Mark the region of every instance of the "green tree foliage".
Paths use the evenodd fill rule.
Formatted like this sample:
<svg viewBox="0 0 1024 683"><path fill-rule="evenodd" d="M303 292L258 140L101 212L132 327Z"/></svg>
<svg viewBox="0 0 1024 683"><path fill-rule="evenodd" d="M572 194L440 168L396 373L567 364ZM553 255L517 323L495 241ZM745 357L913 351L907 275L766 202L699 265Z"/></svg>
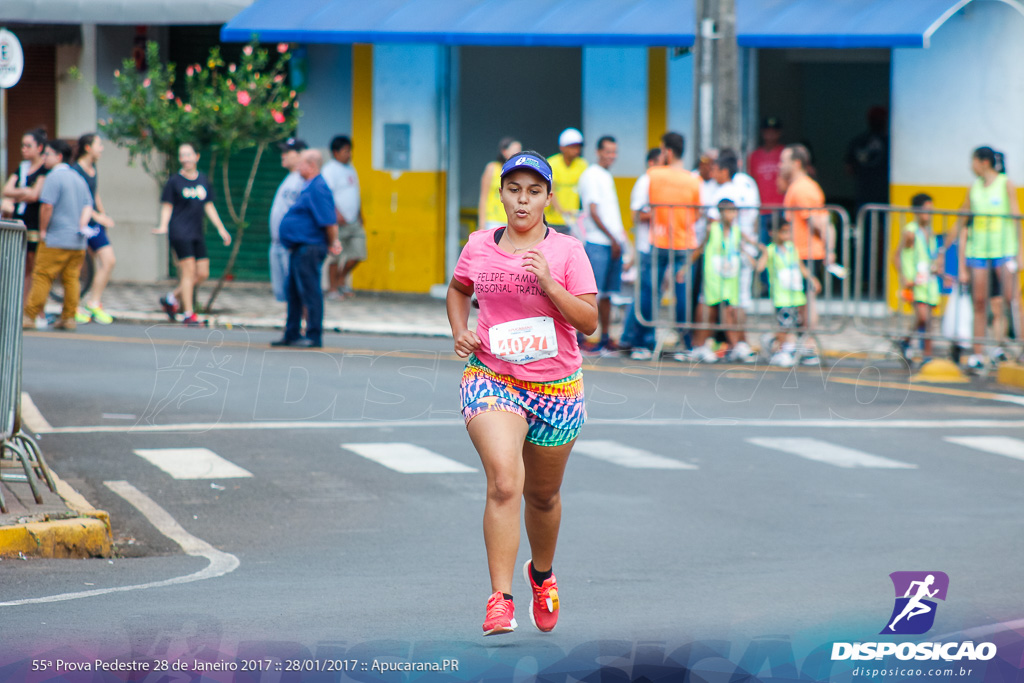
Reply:
<svg viewBox="0 0 1024 683"><path fill-rule="evenodd" d="M177 148L186 141L212 151L211 170L219 167L222 176L226 203L234 229L233 247L226 266L206 306L208 311L234 265L247 224L245 218L254 180L264 151L268 145L287 137L294 131L299 113L296 93L288 86L287 71L291 53L287 44L278 44L273 52L263 49L255 39L244 47L238 63L224 63L218 46L211 48L206 63L186 66L184 83L176 83L174 63L161 62L158 45L152 41L146 45L147 68L141 72L130 59L115 74L115 94L109 95L96 89L97 102L108 110L110 117L99 122L100 131L114 143L128 150L130 162L139 164L161 187L177 168ZM229 177L229 163L233 154L256 147L253 164L240 194Z"/></svg>

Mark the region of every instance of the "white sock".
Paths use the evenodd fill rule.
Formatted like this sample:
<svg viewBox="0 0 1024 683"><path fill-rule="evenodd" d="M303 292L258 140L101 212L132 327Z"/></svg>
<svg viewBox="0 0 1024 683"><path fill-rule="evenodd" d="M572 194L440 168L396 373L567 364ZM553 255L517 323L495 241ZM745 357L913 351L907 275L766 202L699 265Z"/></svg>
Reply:
<svg viewBox="0 0 1024 683"><path fill-rule="evenodd" d="M177 300L173 292L174 291L172 291L167 294L166 299L169 304L173 305L177 304Z"/></svg>

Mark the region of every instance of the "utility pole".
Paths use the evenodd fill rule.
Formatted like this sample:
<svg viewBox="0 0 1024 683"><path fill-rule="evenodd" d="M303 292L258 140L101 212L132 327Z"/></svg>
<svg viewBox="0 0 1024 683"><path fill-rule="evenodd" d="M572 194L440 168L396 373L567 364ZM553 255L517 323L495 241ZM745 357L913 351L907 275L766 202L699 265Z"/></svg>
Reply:
<svg viewBox="0 0 1024 683"><path fill-rule="evenodd" d="M720 148L730 148L739 152L742 139L741 132L741 117L739 97L739 71L736 27L735 0L711 0L718 10L715 19L717 36L715 42L715 78L716 84L714 102L715 128L714 143Z"/></svg>
<svg viewBox="0 0 1024 683"><path fill-rule="evenodd" d="M696 155L711 147L729 147L738 150L741 143L738 65L738 50L736 40L735 0L697 0L695 4L697 33L694 52L695 86Z"/></svg>

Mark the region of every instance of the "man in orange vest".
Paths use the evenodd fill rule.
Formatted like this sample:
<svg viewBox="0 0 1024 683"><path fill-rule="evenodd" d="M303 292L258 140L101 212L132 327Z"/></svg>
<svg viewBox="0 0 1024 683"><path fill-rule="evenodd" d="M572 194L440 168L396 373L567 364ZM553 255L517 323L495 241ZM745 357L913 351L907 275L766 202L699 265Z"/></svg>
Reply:
<svg viewBox="0 0 1024 683"><path fill-rule="evenodd" d="M651 209L651 233L652 257L657 266L653 281L651 270L645 268L641 275L640 313L643 320L652 321L654 305L661 297L661 285L671 264L675 283L675 321L686 321L687 294L685 277L680 277L680 272L689 267L690 252L698 246L694 226L700 199L700 178L683 166L684 138L680 133L668 132L662 136L661 143L664 165L649 168L645 176L638 180L637 192L641 192L644 184ZM656 341L654 328L644 325L640 338L630 354L634 360L651 359Z"/></svg>

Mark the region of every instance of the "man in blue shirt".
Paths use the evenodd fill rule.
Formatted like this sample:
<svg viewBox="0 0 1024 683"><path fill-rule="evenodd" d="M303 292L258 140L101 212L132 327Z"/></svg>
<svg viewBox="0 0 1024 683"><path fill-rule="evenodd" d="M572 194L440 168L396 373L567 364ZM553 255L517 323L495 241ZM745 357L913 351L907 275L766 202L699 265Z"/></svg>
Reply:
<svg viewBox="0 0 1024 683"><path fill-rule="evenodd" d="M320 173L322 158L317 150L305 150L301 152L297 170L306 183L295 203L287 212L281 222L279 232L280 241L289 250L289 270L286 288L288 308L284 336L270 345L309 348L322 347L323 295L321 284L321 269L329 249L333 255L341 252L333 194ZM307 312L305 337L301 336L301 321L304 307Z"/></svg>

